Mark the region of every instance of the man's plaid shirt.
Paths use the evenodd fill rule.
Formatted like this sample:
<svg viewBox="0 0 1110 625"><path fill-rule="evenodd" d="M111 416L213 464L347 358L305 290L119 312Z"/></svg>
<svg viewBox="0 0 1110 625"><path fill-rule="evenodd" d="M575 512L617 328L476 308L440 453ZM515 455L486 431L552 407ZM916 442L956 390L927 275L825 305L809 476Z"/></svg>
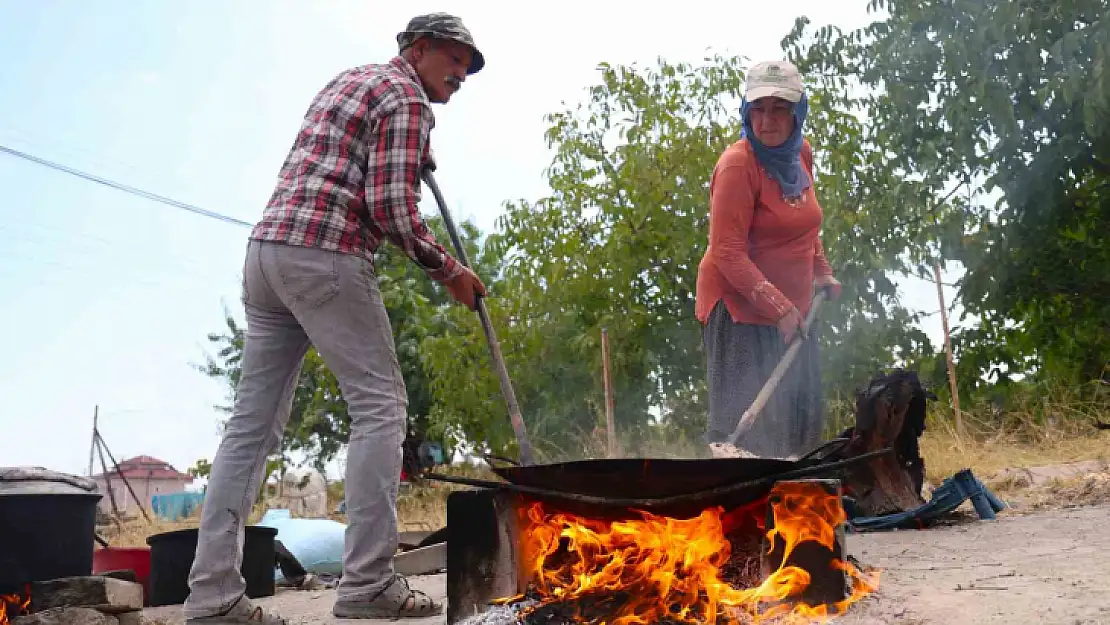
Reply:
<svg viewBox="0 0 1110 625"><path fill-rule="evenodd" d="M250 238L362 255L373 262L373 254L384 238L389 238L436 281L444 281L458 275L462 267L437 242L419 214L417 203L421 197L421 169L431 157L428 138L435 122L430 103L413 67L399 55L386 64L370 64L343 71L321 90L310 105L298 135L280 171L278 183Z"/></svg>

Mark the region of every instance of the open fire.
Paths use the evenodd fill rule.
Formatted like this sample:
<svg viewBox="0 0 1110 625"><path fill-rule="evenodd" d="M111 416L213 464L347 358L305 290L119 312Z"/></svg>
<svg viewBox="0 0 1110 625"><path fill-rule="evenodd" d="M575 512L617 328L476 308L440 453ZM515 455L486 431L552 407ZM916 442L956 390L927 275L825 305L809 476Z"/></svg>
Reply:
<svg viewBox="0 0 1110 625"><path fill-rule="evenodd" d="M529 580L525 593L494 602L513 607L524 623L561 622L619 625L667 623L810 623L828 620L877 588L879 572L864 572L850 562L837 556L837 529L846 519L838 494L811 482L786 482L778 484L766 498L738 508L711 507L690 518L675 518L638 510L633 518L610 519L590 518L553 509L549 504L534 501L518 508L523 574ZM831 572L814 570L818 566L830 567L851 585L840 600L811 604L804 599L815 576ZM797 558L799 550L823 548L825 558Z"/></svg>
<svg viewBox="0 0 1110 625"><path fill-rule="evenodd" d="M16 617L28 612L31 602L31 596L29 584L23 594L0 594L0 625L9 625Z"/></svg>

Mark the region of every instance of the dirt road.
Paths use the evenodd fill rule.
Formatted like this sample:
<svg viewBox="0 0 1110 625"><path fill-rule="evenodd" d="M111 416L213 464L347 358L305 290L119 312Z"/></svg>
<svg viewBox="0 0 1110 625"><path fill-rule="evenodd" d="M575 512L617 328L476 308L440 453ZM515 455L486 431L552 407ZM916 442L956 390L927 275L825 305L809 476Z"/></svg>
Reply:
<svg viewBox="0 0 1110 625"><path fill-rule="evenodd" d="M872 625L894 623L909 625L986 625L991 624L1110 625L1110 509L1110 504L1077 509L1045 511L1023 516L1006 515L995 521L976 521L957 526L919 531L901 531L848 536L849 550L865 564L884 568L879 594L860 603L838 621L846 625ZM334 597L333 591L285 591L262 602L280 608L294 623L343 625L354 621L335 620L329 615ZM443 575L414 578L414 585L439 598L445 597L445 581ZM148 609L145 616L158 619L167 625L182 625L179 607ZM433 625L445 623L445 617L417 620L411 625Z"/></svg>
<svg viewBox="0 0 1110 625"><path fill-rule="evenodd" d="M965 625L995 624L1110 625L1110 504L1085 508L1049 511L1023 516L1004 516L995 521L976 521L953 527L849 536L849 548L863 563L883 568L879 595L856 606L841 622L847 625L867 625L883 623Z"/></svg>

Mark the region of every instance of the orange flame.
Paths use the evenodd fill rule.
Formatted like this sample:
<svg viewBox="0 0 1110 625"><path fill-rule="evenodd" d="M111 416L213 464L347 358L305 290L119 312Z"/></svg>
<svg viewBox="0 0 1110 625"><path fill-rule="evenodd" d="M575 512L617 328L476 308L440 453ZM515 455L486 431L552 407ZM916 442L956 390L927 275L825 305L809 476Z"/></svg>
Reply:
<svg viewBox="0 0 1110 625"><path fill-rule="evenodd" d="M16 594L4 594L0 595L0 625L9 625L13 618L25 613L29 610L31 602L31 596L29 584L23 596Z"/></svg>
<svg viewBox="0 0 1110 625"><path fill-rule="evenodd" d="M607 521L547 510L541 502L522 508L523 555L527 573L531 578L531 596L539 602L524 610L525 614L556 603L572 609L576 621L609 625L644 625L666 621L713 624L719 622L760 623L773 619L789 623L825 622L877 588L878 571L867 575L848 562L833 560L833 567L847 573L854 585L850 597L834 604L810 606L798 599L811 581L811 572L785 563L800 543L814 541L832 550L836 537L835 527L847 519L838 497L813 484L789 483L777 485L770 495L774 527L763 534L772 546L777 535L783 544L783 561L767 578L734 579L733 544L725 537L749 522L755 531L764 530L765 501L726 513L722 507L708 508L695 518L677 519L639 511L639 519ZM504 604L517 598L498 601ZM758 562L759 550L753 552Z"/></svg>

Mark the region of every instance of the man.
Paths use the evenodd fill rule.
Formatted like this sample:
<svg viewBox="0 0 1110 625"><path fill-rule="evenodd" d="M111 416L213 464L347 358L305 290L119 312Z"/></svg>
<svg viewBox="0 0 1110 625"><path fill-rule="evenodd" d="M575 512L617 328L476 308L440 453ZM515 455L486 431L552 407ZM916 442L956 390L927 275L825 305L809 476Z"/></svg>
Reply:
<svg viewBox="0 0 1110 625"><path fill-rule="evenodd" d="M393 557L397 548L396 501L406 423L407 396L372 261L374 251L387 237L462 304L474 309L476 294L486 295L485 287L474 273L456 261L438 244L418 214L422 167L431 165L429 135L434 123L430 102L444 103L485 63L468 30L458 17L436 12L414 18L397 37L400 53L386 64L361 66L339 73L312 101L262 218L250 235L244 268L243 300L247 321L242 367L234 408L212 468L184 613L189 624L246 624L287 625L286 620L246 599L240 570L245 522L261 485L266 456L278 445L288 418L303 357L311 341L336 376L352 417L345 490L349 525L346 532L343 575L332 614L344 618L423 617L440 613L443 606L409 587L406 580L393 572Z"/></svg>

